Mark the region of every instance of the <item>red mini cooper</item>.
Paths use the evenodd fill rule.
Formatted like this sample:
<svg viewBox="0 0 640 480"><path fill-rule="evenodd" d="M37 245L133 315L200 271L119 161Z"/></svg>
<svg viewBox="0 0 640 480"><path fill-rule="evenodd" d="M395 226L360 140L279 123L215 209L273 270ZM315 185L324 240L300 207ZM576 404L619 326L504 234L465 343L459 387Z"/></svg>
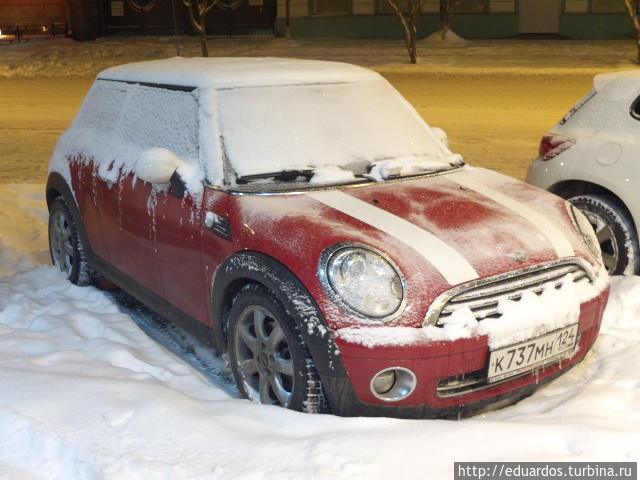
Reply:
<svg viewBox="0 0 640 480"><path fill-rule="evenodd" d="M587 219L564 200L497 173L470 167L448 149L445 132L428 126L406 100L375 72L349 64L272 58L177 58L118 66L99 74L72 126L62 135L52 159L46 195L50 211L49 234L52 261L76 284L87 285L102 275L165 317L200 336L228 359L241 395L254 401L310 412L407 417L449 417L514 402L580 361L596 339L609 288L597 241Z"/></svg>

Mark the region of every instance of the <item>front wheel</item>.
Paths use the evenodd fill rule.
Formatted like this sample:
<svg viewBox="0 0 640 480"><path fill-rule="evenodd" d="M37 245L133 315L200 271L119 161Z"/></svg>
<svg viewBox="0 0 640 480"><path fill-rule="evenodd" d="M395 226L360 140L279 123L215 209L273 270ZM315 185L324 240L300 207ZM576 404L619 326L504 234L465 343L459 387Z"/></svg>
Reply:
<svg viewBox="0 0 640 480"><path fill-rule="evenodd" d="M569 199L588 219L595 231L602 253L603 262L608 273L612 275L632 275L638 272L638 263L640 258L638 245L638 241L633 223L627 211L612 196L595 194L587 194L573 197Z"/></svg>
<svg viewBox="0 0 640 480"><path fill-rule="evenodd" d="M295 410L319 414L324 405L320 381L313 361L300 335L296 330L293 321L277 298L259 284L248 284L236 297L229 313L228 347L231 366L240 394L244 397L258 403L276 405Z"/></svg>
<svg viewBox="0 0 640 480"><path fill-rule="evenodd" d="M52 201L50 209L48 230L49 246L52 262L56 266L65 274L68 280L77 285L84 286L91 283L91 272L86 257L87 250L79 234L78 227L75 223L67 205L61 196Z"/></svg>

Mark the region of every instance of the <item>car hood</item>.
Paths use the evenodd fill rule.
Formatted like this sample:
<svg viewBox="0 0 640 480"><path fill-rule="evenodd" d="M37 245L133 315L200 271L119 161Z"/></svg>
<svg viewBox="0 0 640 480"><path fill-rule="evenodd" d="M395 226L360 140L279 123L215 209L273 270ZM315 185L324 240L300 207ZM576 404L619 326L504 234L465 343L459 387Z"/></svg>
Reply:
<svg viewBox="0 0 640 480"><path fill-rule="evenodd" d="M275 257L296 273L306 285L317 285L319 259L324 251L337 243L353 243L365 245L381 252L398 265L410 289L421 290L422 301L428 304L441 293L455 285L563 258L579 256L593 262L567 211L564 200L531 186L488 170L467 167L448 174L381 183L360 187L348 187L309 191L298 195L250 196L239 197L237 216L242 220L237 228L244 248L256 249Z"/></svg>

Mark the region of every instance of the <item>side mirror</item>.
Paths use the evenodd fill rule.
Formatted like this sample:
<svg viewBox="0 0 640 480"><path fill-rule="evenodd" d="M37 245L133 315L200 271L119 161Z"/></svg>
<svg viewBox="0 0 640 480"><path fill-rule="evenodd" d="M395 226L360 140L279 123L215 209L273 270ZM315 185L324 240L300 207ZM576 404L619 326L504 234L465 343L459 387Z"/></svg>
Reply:
<svg viewBox="0 0 640 480"><path fill-rule="evenodd" d="M135 166L134 170L137 177L146 182L153 184L164 184L168 183L180 164L182 163L181 159L168 149L162 148L150 148L142 152Z"/></svg>
<svg viewBox="0 0 640 480"><path fill-rule="evenodd" d="M448 137L445 131L442 129L438 127L430 127L432 133L438 141L439 140L445 147L449 148L449 144Z"/></svg>

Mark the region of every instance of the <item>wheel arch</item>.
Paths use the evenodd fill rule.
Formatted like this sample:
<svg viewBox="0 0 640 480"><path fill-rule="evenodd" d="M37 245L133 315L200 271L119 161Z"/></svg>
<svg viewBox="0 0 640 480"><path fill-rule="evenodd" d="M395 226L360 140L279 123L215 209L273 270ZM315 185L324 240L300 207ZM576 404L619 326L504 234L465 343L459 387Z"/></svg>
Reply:
<svg viewBox="0 0 640 480"><path fill-rule="evenodd" d="M214 276L212 294L212 341L217 351L225 351L228 327L228 315L234 299L244 286L251 283L260 284L274 294L294 321L314 360L321 376L342 376L346 375L338 354L338 349L316 302L303 284L287 267L277 260L263 253L254 251L243 251L230 256L217 270Z"/></svg>
<svg viewBox="0 0 640 480"><path fill-rule="evenodd" d="M91 258L92 252L90 244L84 227L84 223L78 206L75 199L75 196L67 182L58 172L52 172L48 178L45 195L48 209L49 211L52 203L58 196L63 198L68 207L83 243L87 249L87 258Z"/></svg>
<svg viewBox="0 0 640 480"><path fill-rule="evenodd" d="M617 203L620 208L624 210L631 222L637 236L636 220L626 204L621 197L611 190L601 185L591 182L583 180L567 180L555 184L548 188L549 191L565 199L580 195L591 194L605 195L610 197Z"/></svg>

